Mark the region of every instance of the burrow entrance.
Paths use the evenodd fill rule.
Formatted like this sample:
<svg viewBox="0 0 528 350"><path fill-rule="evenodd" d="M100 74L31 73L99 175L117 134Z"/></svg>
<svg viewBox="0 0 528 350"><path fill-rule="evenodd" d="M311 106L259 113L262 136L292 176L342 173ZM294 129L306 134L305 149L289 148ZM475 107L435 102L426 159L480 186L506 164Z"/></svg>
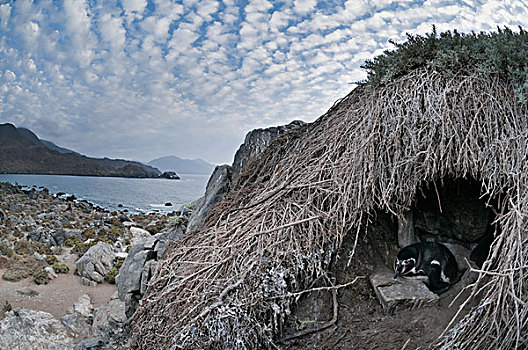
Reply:
<svg viewBox="0 0 528 350"><path fill-rule="evenodd" d="M292 339L284 344L286 349L323 348L342 349L383 349L429 347L445 329L469 294L469 290L462 293L459 298L454 298L477 276L467 271L461 280L444 294L430 303L415 302L409 294L409 302L397 301L390 311L382 305L370 278L382 268L389 272L389 285L393 280L393 264L395 257L405 240L442 242L455 251L461 268L467 268L465 258L477 268L487 256L490 244L497 229L494 224L498 205L497 201L480 195L481 183L473 179L445 179L439 182L420 185L415 203L406 215L406 222L400 221L393 215L381 210L372 218L365 233L361 234L352 259L348 259L355 243L355 231L346 236L330 275L336 285L346 283L360 277L356 283L337 292L337 317L335 313L335 304L331 293L327 291L311 293L300 299L285 326L285 334L294 334L318 327L336 318L336 322L331 327ZM478 304L479 300L475 297L458 317L463 317L470 309Z"/></svg>

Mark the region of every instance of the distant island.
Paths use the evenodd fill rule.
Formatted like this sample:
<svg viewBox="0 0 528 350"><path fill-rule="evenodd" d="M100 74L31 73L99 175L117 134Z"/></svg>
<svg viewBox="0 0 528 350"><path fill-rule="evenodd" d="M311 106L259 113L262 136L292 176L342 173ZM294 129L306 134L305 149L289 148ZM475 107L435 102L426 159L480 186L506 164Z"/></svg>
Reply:
<svg viewBox="0 0 528 350"><path fill-rule="evenodd" d="M155 167L164 172L175 172L179 174L188 174L207 175L211 175L215 167L215 165L209 163L199 158L197 159L183 159L176 156L173 155L169 156L161 157L150 161L146 164Z"/></svg>
<svg viewBox="0 0 528 350"><path fill-rule="evenodd" d="M158 169L138 162L119 159L100 158L91 158L65 148L60 147L49 141L41 140L31 130L15 127L12 123L0 124L0 173L69 175L123 177L134 178L159 178L162 174ZM176 174L162 177L166 178L178 178Z"/></svg>

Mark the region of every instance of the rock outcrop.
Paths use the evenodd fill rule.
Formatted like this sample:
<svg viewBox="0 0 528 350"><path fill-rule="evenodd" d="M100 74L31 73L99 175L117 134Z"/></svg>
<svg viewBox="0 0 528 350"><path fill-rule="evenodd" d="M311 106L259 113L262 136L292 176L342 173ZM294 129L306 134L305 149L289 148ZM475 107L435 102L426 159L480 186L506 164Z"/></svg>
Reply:
<svg viewBox="0 0 528 350"><path fill-rule="evenodd" d="M253 130L246 135L244 143L240 146L235 155L232 167L232 177L234 181L237 178L245 164L252 158L256 157L264 151L268 147L271 142L281 135L305 125L307 123L297 120L286 125Z"/></svg>
<svg viewBox="0 0 528 350"><path fill-rule="evenodd" d="M123 343L126 343L126 337L128 330L128 322L125 313L125 303L119 299L117 293L114 293L110 300L105 303L95 310L93 314L93 321L91 330L93 336L100 340L100 342L106 344L105 349L121 349L125 347Z"/></svg>
<svg viewBox="0 0 528 350"><path fill-rule="evenodd" d="M116 278L116 283L118 286L118 291L119 299L125 303L125 312L127 317L131 317L139 305L141 299L145 293L148 282L153 274L158 262L162 257L168 243L174 240L185 231L187 218L185 217L180 217L180 224L166 231L144 239L131 247Z"/></svg>
<svg viewBox="0 0 528 350"><path fill-rule="evenodd" d="M73 307L70 311L70 313L60 318L61 323L68 329L70 333L78 337L81 337L90 334L91 330L93 311L93 305L91 299L88 295L82 295L77 302L74 303Z"/></svg>
<svg viewBox="0 0 528 350"><path fill-rule="evenodd" d="M66 327L49 313L21 308L16 308L6 313L4 319L0 321L0 348L5 349L29 350L38 349L75 349L74 345L74 339L70 336Z"/></svg>
<svg viewBox="0 0 528 350"><path fill-rule="evenodd" d="M224 195L229 191L231 184L231 166L227 165L222 165L216 167L208 182L205 193L205 195L196 201L194 210L186 229L191 230L195 228L204 221L207 214L214 205L223 199Z"/></svg>
<svg viewBox="0 0 528 350"><path fill-rule="evenodd" d="M114 266L115 254L113 248L110 244L103 242L99 242L94 246L90 247L86 253L79 259L75 262L79 276L84 277L99 283L103 282L106 275Z"/></svg>
<svg viewBox="0 0 528 350"><path fill-rule="evenodd" d="M306 124L304 121L294 121L287 125L262 129L255 129L247 134L244 142L236 152L232 166L227 165L217 166L210 178L206 190L205 195L196 202L193 213L189 221L187 229L191 231L197 229L205 219L209 211L214 205L222 200L225 194L229 191L231 184L235 182L244 166L251 159L259 156L269 145L274 140L285 133L292 131Z"/></svg>

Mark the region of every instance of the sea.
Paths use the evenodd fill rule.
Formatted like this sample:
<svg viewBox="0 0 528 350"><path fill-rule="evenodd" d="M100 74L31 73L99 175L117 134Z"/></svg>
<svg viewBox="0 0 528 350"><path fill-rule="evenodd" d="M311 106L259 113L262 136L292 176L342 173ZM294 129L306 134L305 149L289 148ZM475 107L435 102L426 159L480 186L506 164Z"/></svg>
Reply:
<svg viewBox="0 0 528 350"><path fill-rule="evenodd" d="M73 195L79 200L85 200L110 211L127 209L131 213L137 212L148 213L152 212L167 213L177 210L183 205L188 204L203 196L209 176L205 175L191 175L179 174L181 180L124 178L108 177L73 176L57 175L36 175L0 174L0 182L7 182L29 188L41 189L45 187L53 194L64 193L68 195Z"/></svg>

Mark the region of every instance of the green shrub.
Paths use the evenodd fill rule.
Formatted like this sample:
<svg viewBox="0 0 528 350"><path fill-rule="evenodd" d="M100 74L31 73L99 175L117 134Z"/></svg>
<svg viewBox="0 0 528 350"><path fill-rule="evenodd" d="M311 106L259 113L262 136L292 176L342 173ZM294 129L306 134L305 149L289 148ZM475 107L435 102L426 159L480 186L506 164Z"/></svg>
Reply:
<svg viewBox="0 0 528 350"><path fill-rule="evenodd" d="M164 230L166 226L164 222L159 221L154 225L150 225L146 227L145 226L145 230L149 232L152 235L154 235Z"/></svg>
<svg viewBox="0 0 528 350"><path fill-rule="evenodd" d="M29 255L33 253L34 251L32 246L31 243L26 240L21 239L21 240L16 241L14 245L14 250L16 254L21 255Z"/></svg>
<svg viewBox="0 0 528 350"><path fill-rule="evenodd" d="M13 249L4 247L5 246L0 246L0 251L1 255L3 255L9 257L13 257L14 253L15 253Z"/></svg>
<svg viewBox="0 0 528 350"><path fill-rule="evenodd" d="M75 246L75 242L79 240L78 239L71 237L70 237L66 239L65 244L66 247L70 247L70 248Z"/></svg>
<svg viewBox="0 0 528 350"><path fill-rule="evenodd" d="M115 266L109 271L105 277L105 280L112 284L115 284L115 278L119 273L119 271L124 261L124 258L116 258L115 262Z"/></svg>
<svg viewBox="0 0 528 350"><path fill-rule="evenodd" d="M58 260L56 256L54 255L48 255L45 259L46 263L49 265L53 265L58 262Z"/></svg>
<svg viewBox="0 0 528 350"><path fill-rule="evenodd" d="M38 271L33 274L33 279L35 283L39 285L44 284L49 284L47 283L51 280L50 279L47 273L44 269Z"/></svg>
<svg viewBox="0 0 528 350"><path fill-rule="evenodd" d="M60 263L55 263L54 265L53 263L53 268L56 273L59 273L66 274L69 272L69 268L67 265Z"/></svg>
<svg viewBox="0 0 528 350"><path fill-rule="evenodd" d="M115 279L119 272L119 271L120 270L115 267L108 271L108 272L106 276L105 275L105 280L110 283L113 284L115 284Z"/></svg>
<svg viewBox="0 0 528 350"><path fill-rule="evenodd" d="M368 74L367 80L363 84L371 88L383 85L420 67L428 67L448 77L452 77L458 74L468 74L476 71L485 74L496 75L512 82L515 86L517 96L522 103L526 102L526 93L528 89L528 32L519 27L519 32L513 32L510 28L498 29L497 32L464 33L447 31L438 34L434 26L432 33L423 36L407 34L407 40L402 43L390 42L395 45L395 50L388 50L372 60L367 60L362 67L366 69Z"/></svg>
<svg viewBox="0 0 528 350"><path fill-rule="evenodd" d="M82 239L85 240L92 238L96 238L94 237L96 236L95 229L91 227L84 230L83 229L82 235Z"/></svg>

